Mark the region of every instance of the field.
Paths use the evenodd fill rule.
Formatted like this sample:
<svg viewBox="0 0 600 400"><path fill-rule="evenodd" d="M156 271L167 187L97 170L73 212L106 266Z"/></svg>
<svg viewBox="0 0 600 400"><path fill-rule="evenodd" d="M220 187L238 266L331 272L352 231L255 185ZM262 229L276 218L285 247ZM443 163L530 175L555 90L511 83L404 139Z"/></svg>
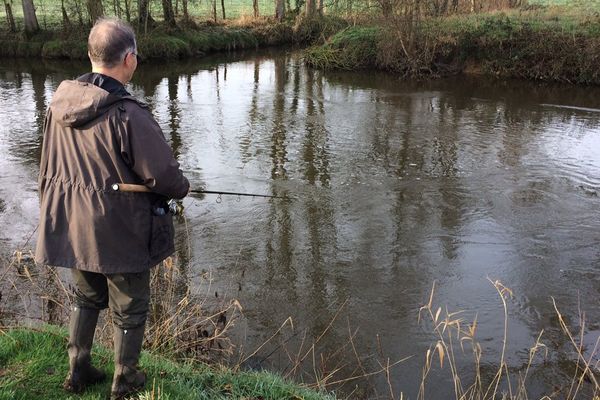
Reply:
<svg viewBox="0 0 600 400"><path fill-rule="evenodd" d="M36 12L41 29L52 29L61 22L61 0L35 0ZM224 0L226 19L233 19L253 15L252 0ZM196 19L212 19L212 2L195 0L189 2L189 14ZM115 15L125 19L124 1L116 0L103 1L105 13L109 15ZM65 5L69 18L73 21L77 21L80 14L86 15L85 7L82 9L81 1L66 0ZM266 0L258 0L259 8L259 14L263 16L272 16L275 10L274 1ZM19 2L12 2L13 13L17 23L22 26L23 12ZM162 18L162 9L159 2L153 2L151 13L157 20ZM6 12L4 7L0 7L0 27L6 27ZM176 14L182 14L180 1L173 1ZM222 18L221 0L217 1L217 12L218 20ZM132 7L132 14L137 14L136 1ZM291 7L295 7L295 2L287 2Z"/></svg>

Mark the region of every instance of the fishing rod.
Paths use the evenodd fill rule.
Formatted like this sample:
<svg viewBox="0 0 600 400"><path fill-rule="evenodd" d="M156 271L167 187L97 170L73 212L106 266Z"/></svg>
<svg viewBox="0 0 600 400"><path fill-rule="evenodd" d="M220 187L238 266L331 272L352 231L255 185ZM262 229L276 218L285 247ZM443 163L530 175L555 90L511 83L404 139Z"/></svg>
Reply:
<svg viewBox="0 0 600 400"><path fill-rule="evenodd" d="M272 198L284 198L281 196L269 195L249 193L233 192L223 191L216 191L200 189L192 189L189 193L206 194L226 195L239 196L253 197ZM116 183L111 186L114 191L129 192L136 192L145 193L152 192L152 190L146 186L137 184Z"/></svg>

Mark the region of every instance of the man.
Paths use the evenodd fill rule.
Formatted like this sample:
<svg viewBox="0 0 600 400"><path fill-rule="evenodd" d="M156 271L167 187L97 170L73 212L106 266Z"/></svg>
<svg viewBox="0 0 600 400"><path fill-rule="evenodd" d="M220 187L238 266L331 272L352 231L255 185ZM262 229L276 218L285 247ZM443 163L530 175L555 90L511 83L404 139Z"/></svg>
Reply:
<svg viewBox="0 0 600 400"><path fill-rule="evenodd" d="M74 81L63 81L52 98L46 117L39 180L41 215L35 260L41 264L71 268L75 285L74 304L70 320L68 349L70 368L63 387L68 391L80 393L89 385L103 381L106 374L92 366L90 353L99 312L108 306L113 311L115 367L110 399L120 399L144 387L146 377L138 366L150 296L149 279L151 268L174 252L172 216L165 210L166 199L186 197L189 185L159 127L147 107L129 94L125 88L137 68L137 50L135 36L130 26L117 19L100 19L92 29L88 41L88 53L93 70ZM152 193L132 193L113 191L110 186L116 183L133 183L146 185Z"/></svg>

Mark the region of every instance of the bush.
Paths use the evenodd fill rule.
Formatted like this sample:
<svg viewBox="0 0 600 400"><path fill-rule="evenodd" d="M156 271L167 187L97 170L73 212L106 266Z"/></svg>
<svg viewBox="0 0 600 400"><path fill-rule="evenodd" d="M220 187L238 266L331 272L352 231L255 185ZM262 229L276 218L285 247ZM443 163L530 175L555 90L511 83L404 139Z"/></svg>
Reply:
<svg viewBox="0 0 600 400"><path fill-rule="evenodd" d="M308 49L305 54L305 59L308 64L316 68L329 69L339 69L350 70L374 67L377 57L377 50L381 29L373 27L352 27L343 30L332 36L323 46L314 46Z"/></svg>
<svg viewBox="0 0 600 400"><path fill-rule="evenodd" d="M190 47L185 41L179 38L171 36L147 36L141 38L138 42L138 50L141 56L145 58L181 58L192 54Z"/></svg>
<svg viewBox="0 0 600 400"><path fill-rule="evenodd" d="M44 43L41 52L42 57L47 58L57 58L80 59L87 59L87 43L79 41L63 40L52 40Z"/></svg>
<svg viewBox="0 0 600 400"><path fill-rule="evenodd" d="M294 33L294 40L299 43L310 43L319 42L324 43L327 38L342 30L348 26L348 22L341 18L330 16L323 16L316 14L318 15L308 18L302 15L297 19L293 29Z"/></svg>

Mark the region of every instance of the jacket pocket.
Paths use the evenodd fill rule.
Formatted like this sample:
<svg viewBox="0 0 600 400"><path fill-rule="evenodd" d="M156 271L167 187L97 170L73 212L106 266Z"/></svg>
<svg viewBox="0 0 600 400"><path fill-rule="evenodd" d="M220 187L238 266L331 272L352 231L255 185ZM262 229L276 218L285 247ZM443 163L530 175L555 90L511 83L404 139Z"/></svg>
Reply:
<svg viewBox="0 0 600 400"><path fill-rule="evenodd" d="M169 255L165 253L173 249L174 231L172 216L168 213L165 215L152 215L152 221L151 238L149 248L149 252L152 260L156 257Z"/></svg>

